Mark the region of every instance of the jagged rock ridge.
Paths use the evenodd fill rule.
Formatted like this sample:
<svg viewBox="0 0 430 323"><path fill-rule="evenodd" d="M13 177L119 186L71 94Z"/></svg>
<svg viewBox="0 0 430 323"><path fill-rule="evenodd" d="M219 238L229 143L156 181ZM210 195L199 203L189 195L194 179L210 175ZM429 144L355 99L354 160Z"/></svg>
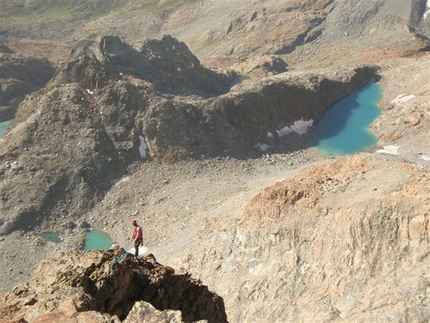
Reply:
<svg viewBox="0 0 430 323"><path fill-rule="evenodd" d="M136 302L147 302L160 311L171 310L177 310L181 312L181 322L193 322L201 320L211 323L220 323L227 322L223 299L216 294L209 291L207 287L197 280L190 277L189 273L177 274L173 268L160 265L152 255L136 258L129 256L121 258L125 250L116 248L105 251L77 252L70 252L57 259L50 259L44 260L36 271L32 280L17 286L3 297L0 304L0 322L60 322L72 316L82 319L86 322L135 322L139 320L141 313L132 310ZM72 307L75 312L71 314L64 311L64 307L70 307L66 302L73 302Z"/></svg>
<svg viewBox="0 0 430 323"><path fill-rule="evenodd" d="M184 43L177 40L169 35L166 35L159 40L146 40L138 51L133 48L129 45L122 42L118 36L108 36L104 37L99 41L97 50L95 52L99 60L106 66L116 72L135 76L140 79L145 80L153 84L159 92L181 95L199 94L205 97L219 95L227 92L232 84L232 81L237 75L233 72L229 75L218 74L211 70L204 68Z"/></svg>

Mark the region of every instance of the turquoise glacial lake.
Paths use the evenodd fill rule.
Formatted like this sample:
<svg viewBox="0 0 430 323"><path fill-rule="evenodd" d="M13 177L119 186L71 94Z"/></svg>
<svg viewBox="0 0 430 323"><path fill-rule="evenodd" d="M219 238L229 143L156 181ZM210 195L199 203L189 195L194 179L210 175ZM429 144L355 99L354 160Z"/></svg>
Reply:
<svg viewBox="0 0 430 323"><path fill-rule="evenodd" d="M57 243L61 242L62 240L58 232L44 232L43 234L42 232L42 237L49 241L51 241Z"/></svg>
<svg viewBox="0 0 430 323"><path fill-rule="evenodd" d="M382 89L377 83L371 82L369 83L338 102L327 110L323 117L315 124L315 126L308 136L310 145L316 147L318 151L325 155L333 156L338 155L348 155L365 149L370 147L377 142L377 138L370 133L369 128L370 124L380 115L378 104L382 97Z"/></svg>
<svg viewBox="0 0 430 323"><path fill-rule="evenodd" d="M88 251L91 250L106 250L112 247L112 242L109 236L101 231L97 230L92 230L87 232L85 238L84 245L84 249ZM46 232L42 233L42 237L49 241L57 243L63 241L58 232L50 231L52 232Z"/></svg>
<svg viewBox="0 0 430 323"><path fill-rule="evenodd" d="M88 232L87 232L84 243L84 249L88 251L91 250L106 250L112 247L112 241L110 237L106 234L101 231L97 230L92 230Z"/></svg>
<svg viewBox="0 0 430 323"><path fill-rule="evenodd" d="M11 122L10 120L8 121L0 122L0 136L2 136L9 126Z"/></svg>

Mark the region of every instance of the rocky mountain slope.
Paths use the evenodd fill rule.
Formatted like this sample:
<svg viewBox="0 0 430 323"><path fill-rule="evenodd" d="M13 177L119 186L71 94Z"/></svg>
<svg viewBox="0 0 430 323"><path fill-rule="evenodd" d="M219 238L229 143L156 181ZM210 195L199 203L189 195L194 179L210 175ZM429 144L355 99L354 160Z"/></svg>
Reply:
<svg viewBox="0 0 430 323"><path fill-rule="evenodd" d="M381 322L389 320L393 322L410 321L424 322L429 318L428 267L429 226L428 217L430 202L427 189L429 182L428 173L419 168L396 162L376 159L370 156L357 157L316 165L267 187L244 204L239 216L227 218L222 225L215 219L209 222L204 229L212 243L193 250L189 257L176 260L188 270L195 271L199 268L200 277L225 296L226 304L235 304L239 307L227 306L230 319L235 322L269 321L278 322L358 321ZM386 179L386 169L391 169L392 175ZM222 278L223 284L217 283Z"/></svg>
<svg viewBox="0 0 430 323"><path fill-rule="evenodd" d="M360 322L424 322L430 318L429 236L430 84L428 26L426 1L387 2L383 1L266 1L185 1L181 6L169 6L169 0L154 7L134 6L138 1L102 9L99 15L82 16L78 5L58 19L43 21L61 7L38 7L38 1L6 6L11 16L1 17L6 35L44 38L46 42L3 38L3 43L14 51L32 48L35 58L45 56L58 71L47 85L24 99L8 132L0 139L1 249L2 268L1 287L4 292L26 278L44 257L59 257L61 252L82 248L84 234L89 227L105 230L117 244L126 247L132 217L144 223L145 246L161 261L202 281L222 298L229 322ZM293 132L283 137L281 130L300 119L317 121L331 104L376 77L383 90L380 116L370 128L378 138L378 145L354 156L326 159L306 143L306 137ZM1 311L34 318L30 313L47 302L42 292L21 311L11 310L11 303L28 302L12 291L3 301ZM50 308L67 315L101 316L92 310L107 312L99 307L83 308L59 299ZM45 241L39 234L45 231L59 231L64 241L58 244ZM148 308L148 304L137 303L125 320L132 322ZM27 291L46 290L46 283L37 276L27 285ZM79 292L59 280L59 288L79 298ZM47 264L78 259L73 252ZM75 48L68 57L63 49L84 43L91 46ZM28 24L12 18L14 11L26 16ZM39 22L31 19L31 11L38 8ZM50 44L58 46L50 52L39 49ZM70 43L58 45L58 39L67 39Z"/></svg>
<svg viewBox="0 0 430 323"><path fill-rule="evenodd" d="M174 160L228 156L240 158L262 155L259 145L270 145L273 153L283 149L294 150L282 136L276 135L277 131L299 119L317 120L330 105L370 80L376 73L377 67L359 67L315 73L287 74L265 79L223 94L233 83L232 77L217 74L200 66L193 55L176 40L168 37L145 46L140 53L135 52L117 39L101 38L99 47L104 50L95 54L87 49L76 52L43 90L27 98L16 115L10 132L5 135L0 158L3 162L2 207L5 213L0 231L5 235L17 230L28 230L66 215L72 219L78 218L109 190L113 181L121 177L131 163L138 160ZM178 63L168 57L151 60L151 54L161 58L165 52L174 53ZM169 78L159 77L157 66L164 62L163 74ZM183 94L170 98L179 89ZM24 194L31 186L34 193ZM294 109L298 101L302 110ZM43 212L48 212L47 216L39 216ZM273 138L266 135L274 132ZM21 205L17 210L18 199Z"/></svg>

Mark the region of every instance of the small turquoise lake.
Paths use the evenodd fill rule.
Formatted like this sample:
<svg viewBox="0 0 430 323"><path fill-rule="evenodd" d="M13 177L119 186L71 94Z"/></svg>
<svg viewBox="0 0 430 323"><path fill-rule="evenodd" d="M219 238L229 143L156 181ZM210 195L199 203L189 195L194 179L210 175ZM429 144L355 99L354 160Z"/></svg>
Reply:
<svg viewBox="0 0 430 323"><path fill-rule="evenodd" d="M88 232L87 233L85 239L84 245L84 249L88 251L89 250L106 250L112 247L112 241L109 236L101 231L97 230L92 230Z"/></svg>
<svg viewBox="0 0 430 323"><path fill-rule="evenodd" d="M2 136L9 126L11 122L10 120L8 121L0 122L0 136Z"/></svg>
<svg viewBox="0 0 430 323"><path fill-rule="evenodd" d="M112 241L110 237L102 231L96 230L92 230L87 232L85 236L84 245L84 249L88 251L91 250L106 250L112 247ZM41 234L42 237L51 242L58 243L62 242L62 239L59 233L54 231L46 232Z"/></svg>
<svg viewBox="0 0 430 323"><path fill-rule="evenodd" d="M380 114L378 104L382 97L382 89L377 83L371 82L364 86L338 102L327 110L323 117L317 122L313 130L309 135L309 144L317 148L318 151L325 155L333 156L338 155L348 155L365 149L370 147L377 142L377 138L370 133L369 128L371 124Z"/></svg>
<svg viewBox="0 0 430 323"><path fill-rule="evenodd" d="M62 240L58 232L44 232L43 234L42 232L42 237L49 241L51 241L57 243L61 242Z"/></svg>

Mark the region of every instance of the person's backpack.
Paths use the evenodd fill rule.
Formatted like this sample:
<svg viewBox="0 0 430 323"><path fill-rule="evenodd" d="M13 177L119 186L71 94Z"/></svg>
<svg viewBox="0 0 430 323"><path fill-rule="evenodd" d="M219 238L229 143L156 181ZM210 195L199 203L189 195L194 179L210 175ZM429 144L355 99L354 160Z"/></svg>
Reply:
<svg viewBox="0 0 430 323"><path fill-rule="evenodd" d="M124 253L119 256L115 256L115 260L118 262L119 262L124 259L128 257L133 257L133 254L132 254L127 251L124 252Z"/></svg>

